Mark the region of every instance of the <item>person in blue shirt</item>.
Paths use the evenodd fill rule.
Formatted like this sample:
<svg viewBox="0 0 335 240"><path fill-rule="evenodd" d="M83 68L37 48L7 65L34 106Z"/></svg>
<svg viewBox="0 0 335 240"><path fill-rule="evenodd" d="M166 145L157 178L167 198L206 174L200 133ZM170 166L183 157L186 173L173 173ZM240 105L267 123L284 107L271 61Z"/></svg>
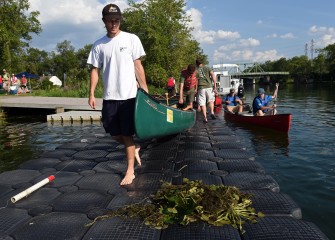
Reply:
<svg viewBox="0 0 335 240"><path fill-rule="evenodd" d="M226 95L225 99L224 97L224 102L226 105L226 110L230 112L237 113L239 113L243 111L243 104L240 98L236 95L235 90L236 89L232 88L230 89L230 93Z"/></svg>
<svg viewBox="0 0 335 240"><path fill-rule="evenodd" d="M268 95L265 94L265 92L263 88L259 88L258 91L258 95L254 98L252 106L253 108L253 113L255 116L274 115L277 113L275 104L271 105L270 106L270 101L273 99L277 98L278 87L278 83L276 83L276 86L274 92L272 96Z"/></svg>

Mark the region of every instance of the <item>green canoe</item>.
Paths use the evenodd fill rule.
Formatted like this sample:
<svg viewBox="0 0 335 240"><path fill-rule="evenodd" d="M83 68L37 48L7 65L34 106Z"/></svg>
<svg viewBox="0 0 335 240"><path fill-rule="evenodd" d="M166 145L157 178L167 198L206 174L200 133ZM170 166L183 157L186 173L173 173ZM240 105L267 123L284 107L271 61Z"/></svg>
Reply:
<svg viewBox="0 0 335 240"><path fill-rule="evenodd" d="M135 132L138 138L143 139L147 139L151 138L158 137L175 134L181 132L190 128L194 125L196 118L196 111L183 111L179 109L168 106L151 96L142 89L139 89L137 93L135 107Z"/></svg>

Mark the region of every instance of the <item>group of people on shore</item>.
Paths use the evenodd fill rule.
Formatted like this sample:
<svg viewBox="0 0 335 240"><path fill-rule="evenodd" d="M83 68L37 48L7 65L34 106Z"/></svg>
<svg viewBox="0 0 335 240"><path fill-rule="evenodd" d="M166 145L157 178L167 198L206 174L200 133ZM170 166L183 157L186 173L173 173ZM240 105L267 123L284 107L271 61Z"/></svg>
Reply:
<svg viewBox="0 0 335 240"><path fill-rule="evenodd" d="M21 79L18 79L13 72L11 75L5 70L7 69L3 69L2 72L3 72L1 76L0 74L0 90L2 90L7 94L15 94L26 93L27 91L27 79L24 74L22 75Z"/></svg>

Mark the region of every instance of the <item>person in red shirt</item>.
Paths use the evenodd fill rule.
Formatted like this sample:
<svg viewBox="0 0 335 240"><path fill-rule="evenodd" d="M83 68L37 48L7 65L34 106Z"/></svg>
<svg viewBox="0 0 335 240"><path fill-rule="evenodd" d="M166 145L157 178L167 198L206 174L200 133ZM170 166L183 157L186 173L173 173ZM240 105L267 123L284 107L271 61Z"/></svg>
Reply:
<svg viewBox="0 0 335 240"><path fill-rule="evenodd" d="M197 87L198 81L196 77L196 66L193 64L189 64L187 68L181 72L180 81L180 92L179 103L182 104L184 103L184 94L186 97L186 107L182 109L184 110L192 110L193 108L193 104L197 90Z"/></svg>
<svg viewBox="0 0 335 240"><path fill-rule="evenodd" d="M24 74L23 73L21 80L21 88L23 91L25 93L27 89L26 88L27 84L27 80Z"/></svg>
<svg viewBox="0 0 335 240"><path fill-rule="evenodd" d="M167 86L168 96L175 96L176 94L176 87L175 80L171 75L168 79Z"/></svg>

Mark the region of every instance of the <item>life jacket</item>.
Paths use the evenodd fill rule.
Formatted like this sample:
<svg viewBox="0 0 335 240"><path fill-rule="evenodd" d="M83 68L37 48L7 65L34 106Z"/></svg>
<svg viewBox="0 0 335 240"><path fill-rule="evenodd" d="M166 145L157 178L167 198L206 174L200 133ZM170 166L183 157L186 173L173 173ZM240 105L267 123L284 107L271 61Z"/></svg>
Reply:
<svg viewBox="0 0 335 240"><path fill-rule="evenodd" d="M244 90L243 86L239 86L238 89L238 95L237 93L238 97L240 97L240 98L244 96Z"/></svg>
<svg viewBox="0 0 335 240"><path fill-rule="evenodd" d="M184 90L189 90L196 86L197 84L196 72L192 73L194 74L189 74L187 70L188 69L186 69L182 71L183 76L185 77L184 86Z"/></svg>
<svg viewBox="0 0 335 240"><path fill-rule="evenodd" d="M174 87L175 85L175 81L173 77L171 77L168 79L167 86L168 87Z"/></svg>
<svg viewBox="0 0 335 240"><path fill-rule="evenodd" d="M219 96L215 96L215 100L214 104L215 106L219 106L222 105L222 98Z"/></svg>

